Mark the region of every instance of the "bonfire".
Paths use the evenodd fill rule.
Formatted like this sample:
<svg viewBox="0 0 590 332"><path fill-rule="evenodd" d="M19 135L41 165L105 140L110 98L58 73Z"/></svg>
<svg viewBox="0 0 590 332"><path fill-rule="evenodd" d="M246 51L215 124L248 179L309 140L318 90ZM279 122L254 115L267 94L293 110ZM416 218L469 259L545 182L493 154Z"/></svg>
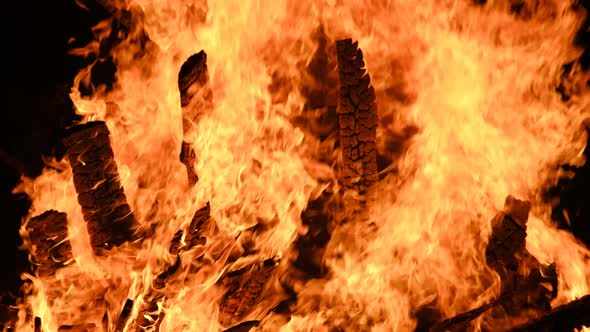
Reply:
<svg viewBox="0 0 590 332"><path fill-rule="evenodd" d="M590 251L551 219L551 205L542 198L542 190L565 176L558 165L584 165L585 127L590 100L575 38L587 14L576 1L369 0L267 0L102 0L98 2L113 15L93 28L95 41L71 53L99 61L107 53L117 65L116 84L110 89L94 86L90 95L79 92L92 84L92 64L76 76L70 96L82 120L67 129L62 141L63 158L49 161L41 177L23 179L15 190L30 195L33 204L20 229L34 269L16 306L17 317L6 326L15 331L570 331L590 325Z"/></svg>

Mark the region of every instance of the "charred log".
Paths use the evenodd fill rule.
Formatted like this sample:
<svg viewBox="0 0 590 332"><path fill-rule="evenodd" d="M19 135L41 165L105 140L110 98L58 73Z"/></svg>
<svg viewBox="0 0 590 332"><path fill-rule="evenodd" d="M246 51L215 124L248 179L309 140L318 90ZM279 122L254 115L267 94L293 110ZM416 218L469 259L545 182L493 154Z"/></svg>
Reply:
<svg viewBox="0 0 590 332"><path fill-rule="evenodd" d="M330 229L331 217L327 212L326 206L332 195L325 191L317 198L309 201L301 216L302 224L308 228L307 232L303 235L299 235L295 241L294 246L298 253L297 257L293 263L294 266L301 271L304 271L307 278L319 278L325 273L327 269L324 265L324 255L326 248L331 236Z"/></svg>
<svg viewBox="0 0 590 332"><path fill-rule="evenodd" d="M212 92L209 81L209 76L207 66L207 55L203 50L188 58L181 67L178 78L178 86L180 91L183 122L183 129L184 137L181 149L180 160L186 167L188 180L190 186L195 185L198 179L194 166L196 159L196 154L190 141L195 125L201 117L209 113L213 108Z"/></svg>
<svg viewBox="0 0 590 332"><path fill-rule="evenodd" d="M186 167L188 183L190 187L194 186L198 181L198 176L195 169L194 165L196 161L196 153L194 149L190 143L183 141L181 147L180 160Z"/></svg>
<svg viewBox="0 0 590 332"><path fill-rule="evenodd" d="M492 234L486 250L486 256L487 264L499 274L501 279L501 294L512 294L509 298L504 301L502 306L509 315L517 316L526 310L532 310L538 312L545 312L551 309L550 301L557 296L557 274L554 263L548 266L543 265L526 250L526 225L531 204L508 195L503 211L498 213L492 221ZM543 285L551 285L550 290Z"/></svg>
<svg viewBox="0 0 590 332"><path fill-rule="evenodd" d="M590 295L587 295L581 298L564 305L557 307L537 320L528 323L510 330L512 332L551 332L572 331L575 329L580 329L584 326L590 326L590 315L588 314L590 311Z"/></svg>
<svg viewBox="0 0 590 332"><path fill-rule="evenodd" d="M213 105L212 100L212 92L209 81L209 76L207 66L207 54L202 49L201 51L189 57L181 67L178 78L178 82L181 98L181 107L185 108L192 106L196 106L195 108L183 109L183 120L194 122L201 116L212 109Z"/></svg>
<svg viewBox="0 0 590 332"><path fill-rule="evenodd" d="M35 317L34 322L34 331L37 332L41 332L42 330L42 321L40 317Z"/></svg>
<svg viewBox="0 0 590 332"><path fill-rule="evenodd" d="M270 258L262 261L253 263L241 268L227 272L220 280L221 286L226 288L227 290L221 300L219 307L220 314L219 321L224 326L230 326L239 324L254 308L257 304L261 297L266 284L276 270L278 261L274 258Z"/></svg>
<svg viewBox="0 0 590 332"><path fill-rule="evenodd" d="M358 47L358 42L354 42L350 39L336 41L340 84L340 96L338 109L340 129L340 143L342 151L341 177L343 186L347 189L355 191L363 195L378 179L376 152L376 142L377 112L375 102L376 98L374 89L371 85L369 75L366 71L362 52Z"/></svg>
<svg viewBox="0 0 590 332"><path fill-rule="evenodd" d="M97 121L75 126L68 130L63 140L66 151L66 155L73 170L74 184L86 223L94 251L98 254L104 249L109 249L134 239L134 230L138 227L131 209L127 203L125 193L120 181L109 136L109 129L103 121Z"/></svg>
<svg viewBox="0 0 590 332"><path fill-rule="evenodd" d="M488 245L486 249L486 254L487 264L499 273L504 274L506 269L513 271L518 269L520 262L518 255L526 250L526 224L530 208L530 203L525 201L521 201L511 196L507 197L503 211L498 213L492 221L492 234Z"/></svg>
<svg viewBox="0 0 590 332"><path fill-rule="evenodd" d="M492 315L488 319L493 323L507 314L511 317L520 317L547 312L551 309L550 301L557 296L557 272L554 264L547 266L543 265L526 250L526 226L531 203L507 196L503 211L499 212L492 221L492 234L486 250L486 263L497 272L501 279L501 291L499 297L479 307L434 324L423 329L432 332L453 331L467 328L471 322L490 310Z"/></svg>
<svg viewBox="0 0 590 332"><path fill-rule="evenodd" d="M438 327L439 323L441 326L446 323L444 314L439 308L436 299L431 302L423 305L417 308L417 310L412 314L416 321L416 326L414 332L434 332L439 331Z"/></svg>
<svg viewBox="0 0 590 332"><path fill-rule="evenodd" d="M338 119L337 110L339 93L337 63L333 40L328 37L323 26L321 24L313 33L311 37L315 42L316 49L311 57L309 61L301 62L300 67L301 83L299 89L304 101L303 110L302 114L293 119L295 125L303 130L307 134L311 134L321 142L331 137L337 142L338 130ZM316 156L320 158L328 158L332 157L329 153ZM332 160L323 160L328 164L332 164Z"/></svg>
<svg viewBox="0 0 590 332"><path fill-rule="evenodd" d="M31 247L32 263L37 266L37 274L41 277L49 276L54 274L56 270L73 262L72 248L68 239L67 214L53 210L49 210L40 215L30 219L26 226L31 242Z"/></svg>

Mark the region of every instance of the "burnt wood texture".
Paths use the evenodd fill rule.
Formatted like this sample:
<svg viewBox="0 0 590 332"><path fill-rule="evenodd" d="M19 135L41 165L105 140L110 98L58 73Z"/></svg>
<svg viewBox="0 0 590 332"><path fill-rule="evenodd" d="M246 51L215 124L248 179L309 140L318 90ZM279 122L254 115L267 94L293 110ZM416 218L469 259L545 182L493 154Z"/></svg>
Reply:
<svg viewBox="0 0 590 332"><path fill-rule="evenodd" d="M360 194L364 194L378 179L376 152L377 111L375 102L376 98L375 92L371 84L369 75L366 71L362 52L358 47L358 42L353 43L351 38L336 41L340 87L340 94L338 111L340 130L340 141L342 153L341 172L342 185L347 189L354 190Z"/></svg>
<svg viewBox="0 0 590 332"><path fill-rule="evenodd" d="M117 166L115 162L107 125L100 120L79 125L69 128L63 140L68 160L73 171L73 179L78 198L86 223L92 246L96 254L101 254L103 250L118 246L133 239L137 223L129 205L119 178Z"/></svg>
<svg viewBox="0 0 590 332"><path fill-rule="evenodd" d="M557 274L554 264L546 266L542 264L526 250L526 226L531 203L517 199L509 195L506 199L503 211L499 212L492 221L492 234L486 250L486 256L487 264L497 272L501 279L501 294L513 294L503 302L503 307L507 314L519 317L525 309L537 312L548 312L551 308L551 302L557 295Z"/></svg>
<svg viewBox="0 0 590 332"><path fill-rule="evenodd" d="M248 313L252 311L260 299L266 284L275 272L279 262L274 258L269 258L264 260L255 262L244 267L230 271L221 277L220 282L227 290L220 303L220 308L219 321L224 326L230 326L239 324L245 317Z"/></svg>
<svg viewBox="0 0 590 332"><path fill-rule="evenodd" d="M41 277L53 275L56 270L73 262L72 248L68 239L67 217L66 213L60 212L53 210L49 210L38 216L31 218L26 225L26 229L31 243L31 261L37 268L37 274Z"/></svg>

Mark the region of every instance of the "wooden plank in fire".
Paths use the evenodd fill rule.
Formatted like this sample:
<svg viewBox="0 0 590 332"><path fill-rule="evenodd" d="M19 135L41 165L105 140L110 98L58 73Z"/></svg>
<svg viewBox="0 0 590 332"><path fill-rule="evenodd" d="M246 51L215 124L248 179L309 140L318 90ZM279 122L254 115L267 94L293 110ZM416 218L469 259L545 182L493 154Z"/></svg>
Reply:
<svg viewBox="0 0 590 332"><path fill-rule="evenodd" d="M207 66L207 54L202 49L201 51L189 57L181 67L178 77L178 86L180 91L184 139L181 148L180 161L186 166L189 186L194 186L199 179L194 168L194 164L196 160L196 153L192 145L189 141L195 125L201 117L211 112L213 108L213 96L211 87L209 81L209 76Z"/></svg>
<svg viewBox="0 0 590 332"><path fill-rule="evenodd" d="M32 262L37 268L37 274L41 277L49 276L55 274L56 270L73 262L72 248L68 239L67 217L66 213L60 212L53 210L49 210L38 216L31 218L27 223L25 227L31 242L31 248Z"/></svg>
<svg viewBox="0 0 590 332"><path fill-rule="evenodd" d="M68 129L63 140L67 158L73 171L74 184L94 251L100 255L104 249L109 249L134 239L134 232L138 226L134 216L127 202L124 190L121 184L109 136L110 132L105 122L95 121L73 126Z"/></svg>
<svg viewBox="0 0 590 332"><path fill-rule="evenodd" d="M342 149L341 178L342 184L346 189L353 190L362 195L378 180L376 145L377 111L375 102L376 98L374 89L371 85L370 77L365 68L362 51L358 47L358 42L353 42L351 38L336 41L340 86L340 94L338 111L340 128L340 142Z"/></svg>

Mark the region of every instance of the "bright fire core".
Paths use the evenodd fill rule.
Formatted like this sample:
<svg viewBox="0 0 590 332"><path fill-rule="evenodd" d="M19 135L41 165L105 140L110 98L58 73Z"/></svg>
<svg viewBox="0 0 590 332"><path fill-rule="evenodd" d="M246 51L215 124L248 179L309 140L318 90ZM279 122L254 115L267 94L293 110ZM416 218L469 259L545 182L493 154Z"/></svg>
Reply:
<svg viewBox="0 0 590 332"><path fill-rule="evenodd" d="M98 329L112 330L127 298L135 303L125 330L134 331L133 320L155 276L172 261L168 249L176 231L188 225L195 211L210 201L211 215L224 236L213 237L210 245L182 253L182 282L171 283L166 297L157 305L163 313L160 331L218 331L229 327L220 323L218 300L224 291L216 282L230 266L227 255L214 255L228 238L236 238L256 224L265 224L266 230L251 237L255 258L277 257L278 267L267 284L267 295L257 306L258 331L412 331L416 326L415 310L434 301L447 318L492 300L500 290L500 278L486 264L484 252L491 232L490 222L509 194L532 203L528 226L527 249L543 264L556 263L559 280L559 296L552 302L553 307L590 293L590 251L564 231L557 230L550 216L551 206L540 197L543 190L564 175L557 171L559 164L582 165L586 141L583 126L590 100L578 60L582 52L573 42L587 14L574 0L490 0L483 4L468 0L210 0L139 0L118 5L137 17L129 35L111 51L117 67L117 82L111 91L97 87L92 97L82 97L76 87L90 81L90 70L79 73L71 98L85 121L104 120L110 129L114 154L128 201L141 227L157 229L137 247L124 245L103 256L94 256L72 180L72 171L66 161L55 161L36 179L25 179L18 189L32 196L31 218L53 208L66 213L74 262L50 277L24 276L33 281L23 302L18 330L33 331L33 324L26 316L40 317L43 331L57 331L60 326L93 323ZM290 304L288 315L270 310L288 297L280 285L292 278L293 242L308 229L300 220L307 203L338 178L339 149L332 134L320 139L296 124L295 118L309 119L329 108L339 82L327 79L334 73L335 41L346 38L358 39L375 92L378 115L377 143L381 174L366 216L350 211L345 231L334 232L322 259L330 272L318 278L302 278L289 284L298 298ZM177 160L184 135L177 76L186 58L205 49L214 103L213 111L201 117L189 139L197 154L198 185L188 188L185 167ZM96 42L73 52L86 56L97 54L100 42L111 32L111 19L95 27ZM309 90L321 91L329 101L310 111ZM324 77L313 76L319 52L326 55ZM216 258L205 268L191 269L203 252ZM148 48L136 38L141 29L153 41ZM566 102L556 90L561 83L570 97ZM573 63L573 69L564 75L563 64Z"/></svg>

